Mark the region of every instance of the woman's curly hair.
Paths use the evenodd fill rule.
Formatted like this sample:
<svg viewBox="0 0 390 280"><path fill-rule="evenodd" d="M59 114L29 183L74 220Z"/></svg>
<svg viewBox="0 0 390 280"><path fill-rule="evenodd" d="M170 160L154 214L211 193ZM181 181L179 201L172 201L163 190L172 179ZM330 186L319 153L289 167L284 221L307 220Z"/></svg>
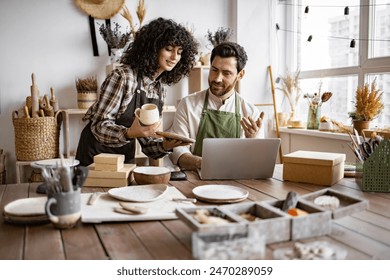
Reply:
<svg viewBox="0 0 390 280"><path fill-rule="evenodd" d="M149 77L153 77L157 72L159 65L159 51L163 48L169 46L177 47L181 46L183 50L181 54L181 59L171 71L164 71L160 76L161 82L170 85L179 82L184 76L188 76L195 63L196 57L198 53L198 43L190 32L186 28L172 20L161 18L157 18L139 29L136 34L135 39L129 46L124 55L121 62L128 65L139 72Z"/></svg>

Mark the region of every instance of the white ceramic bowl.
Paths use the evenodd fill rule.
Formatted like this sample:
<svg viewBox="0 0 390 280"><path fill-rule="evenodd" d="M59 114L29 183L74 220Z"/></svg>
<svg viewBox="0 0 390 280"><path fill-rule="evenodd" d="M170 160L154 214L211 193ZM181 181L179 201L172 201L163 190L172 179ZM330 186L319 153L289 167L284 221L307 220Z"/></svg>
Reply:
<svg viewBox="0 0 390 280"><path fill-rule="evenodd" d="M140 167L136 167L133 171L134 178L136 182L138 185L151 184L168 184L168 183L170 179L171 172L169 168L164 167L148 166L144 166Z"/></svg>

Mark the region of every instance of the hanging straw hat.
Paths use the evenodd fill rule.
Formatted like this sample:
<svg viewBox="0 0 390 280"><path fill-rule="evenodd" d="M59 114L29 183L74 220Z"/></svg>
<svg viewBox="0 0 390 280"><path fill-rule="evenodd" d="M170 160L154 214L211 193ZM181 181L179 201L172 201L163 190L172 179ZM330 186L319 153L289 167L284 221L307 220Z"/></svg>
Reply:
<svg viewBox="0 0 390 280"><path fill-rule="evenodd" d="M125 0L75 0L75 4L83 11L94 18L99 19L108 19L112 17L120 11L123 6L125 2Z"/></svg>

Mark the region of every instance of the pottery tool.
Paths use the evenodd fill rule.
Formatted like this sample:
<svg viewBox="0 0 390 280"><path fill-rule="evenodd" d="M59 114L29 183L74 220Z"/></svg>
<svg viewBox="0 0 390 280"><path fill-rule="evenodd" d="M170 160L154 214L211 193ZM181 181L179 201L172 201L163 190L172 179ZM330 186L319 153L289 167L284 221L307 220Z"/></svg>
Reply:
<svg viewBox="0 0 390 280"><path fill-rule="evenodd" d="M30 116L29 111L27 106L24 106L24 110L25 118L30 118Z"/></svg>
<svg viewBox="0 0 390 280"><path fill-rule="evenodd" d="M195 198L172 198L172 201L179 202L187 202L196 203L197 201L197 199Z"/></svg>
<svg viewBox="0 0 390 280"><path fill-rule="evenodd" d="M36 84L35 74L33 72L32 74L32 84L30 88L31 94L31 99L32 113L32 117L35 118L39 117L39 90L37 85Z"/></svg>
<svg viewBox="0 0 390 280"><path fill-rule="evenodd" d="M54 113L55 112L59 111L59 106L58 101L55 95L54 89L52 86L50 89L51 94L50 103L50 104L53 108Z"/></svg>
<svg viewBox="0 0 390 280"><path fill-rule="evenodd" d="M92 193L87 203L87 205L93 205L99 198L102 194L101 192L94 192L96 193Z"/></svg>
<svg viewBox="0 0 390 280"><path fill-rule="evenodd" d="M73 186L72 182L71 175L70 167L66 165L63 157L61 153L61 166L57 169L59 169L60 181L64 192L73 192Z"/></svg>
<svg viewBox="0 0 390 280"><path fill-rule="evenodd" d="M285 212L287 212L289 209L294 208L296 207L298 200L298 196L296 192L289 192L282 206L281 210Z"/></svg>
<svg viewBox="0 0 390 280"><path fill-rule="evenodd" d="M54 115L54 110L50 103L50 101L48 95L45 94L43 98L44 99L45 107L46 108L43 108L45 115L46 116L48 116L53 117Z"/></svg>
<svg viewBox="0 0 390 280"><path fill-rule="evenodd" d="M358 131L355 129L354 128L354 132L357 140L357 144L360 145L362 144L360 138Z"/></svg>
<svg viewBox="0 0 390 280"><path fill-rule="evenodd" d="M275 89L271 66L269 64L268 69L271 84L271 88L272 94L274 111L274 115L276 130L277 137L280 138L279 124L277 116L276 102L275 95ZM281 145L280 144L279 149L280 162L283 163L283 157Z"/></svg>

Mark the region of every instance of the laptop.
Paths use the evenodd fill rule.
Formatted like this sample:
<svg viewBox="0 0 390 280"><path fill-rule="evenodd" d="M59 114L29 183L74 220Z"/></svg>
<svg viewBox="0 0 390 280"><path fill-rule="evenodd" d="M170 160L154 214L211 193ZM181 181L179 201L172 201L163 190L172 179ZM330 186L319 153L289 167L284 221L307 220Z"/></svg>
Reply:
<svg viewBox="0 0 390 280"><path fill-rule="evenodd" d="M200 178L204 180L233 179L261 179L272 178L280 144L280 138L274 138L261 139L255 138L205 138L203 142L202 159L201 170L198 170Z"/></svg>

